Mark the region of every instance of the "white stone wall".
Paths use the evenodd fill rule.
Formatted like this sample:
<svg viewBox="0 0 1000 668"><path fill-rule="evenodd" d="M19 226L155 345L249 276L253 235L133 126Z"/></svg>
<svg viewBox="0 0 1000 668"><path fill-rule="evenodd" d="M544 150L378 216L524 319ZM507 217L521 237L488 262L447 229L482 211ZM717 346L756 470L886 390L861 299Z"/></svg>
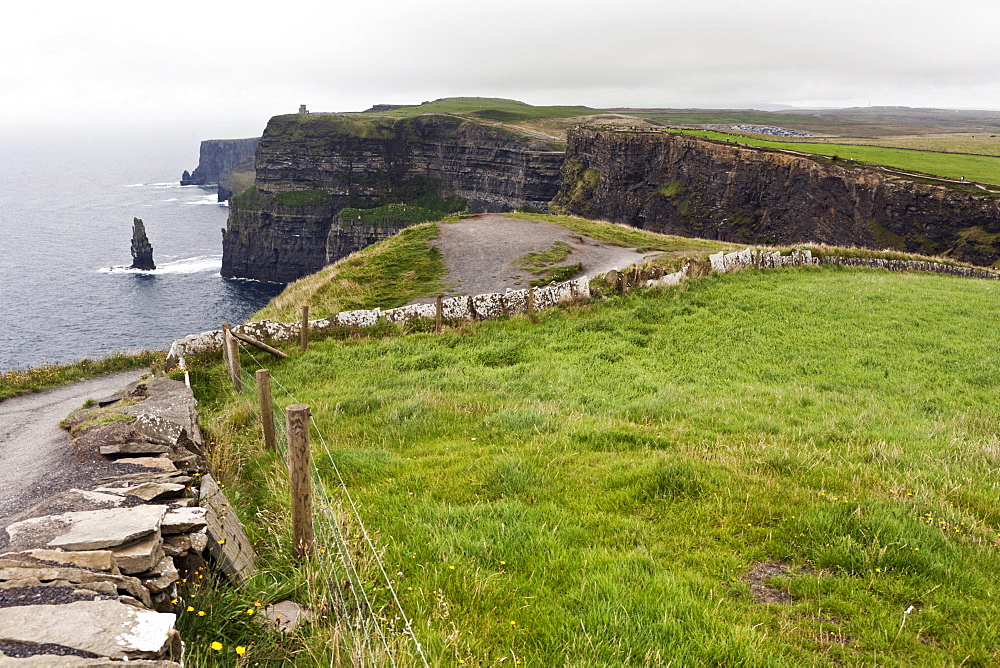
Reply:
<svg viewBox="0 0 1000 668"><path fill-rule="evenodd" d="M463 295L444 299L442 303L443 319L448 320L485 320L526 313L529 289L470 296ZM322 332L341 327L362 329L376 325L381 319L400 325L422 318L433 320L436 316L436 306L432 304L414 304L383 311L379 308L341 312L332 317L308 321L310 330ZM573 299L590 297L589 278L583 277L535 289L534 310L542 310ZM167 360L168 366L176 365L185 355L220 349L222 342L222 330L213 330L175 340L170 347ZM284 323L261 321L234 326L232 330L262 341L292 340L298 338L301 327L300 322Z"/></svg>

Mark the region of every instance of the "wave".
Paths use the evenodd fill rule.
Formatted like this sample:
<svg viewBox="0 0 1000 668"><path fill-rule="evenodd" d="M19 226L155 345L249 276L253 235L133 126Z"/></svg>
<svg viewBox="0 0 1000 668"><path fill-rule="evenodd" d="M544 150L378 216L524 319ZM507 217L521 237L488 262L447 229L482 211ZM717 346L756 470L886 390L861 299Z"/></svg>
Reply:
<svg viewBox="0 0 1000 668"><path fill-rule="evenodd" d="M98 273L124 273L150 275L175 274L217 273L221 271L222 255L203 255L168 262L158 265L156 270L148 271L136 269L126 266L116 266L98 269Z"/></svg>
<svg viewBox="0 0 1000 668"><path fill-rule="evenodd" d="M195 205L215 204L219 204L217 194L208 194L200 197L196 200L190 200L185 203Z"/></svg>
<svg viewBox="0 0 1000 668"><path fill-rule="evenodd" d="M169 202L178 201L178 198L174 197L176 198L169 198L161 201L165 202Z"/></svg>

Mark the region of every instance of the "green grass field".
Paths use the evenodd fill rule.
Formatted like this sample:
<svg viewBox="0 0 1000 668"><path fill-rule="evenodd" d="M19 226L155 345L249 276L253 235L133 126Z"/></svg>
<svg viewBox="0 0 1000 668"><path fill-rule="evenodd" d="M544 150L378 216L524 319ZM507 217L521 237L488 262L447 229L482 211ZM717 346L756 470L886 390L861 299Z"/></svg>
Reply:
<svg viewBox="0 0 1000 668"><path fill-rule="evenodd" d="M397 116L413 116L430 113L476 114L483 118L504 122L516 122L522 120L541 118L565 118L600 113L598 110L583 106L536 106L513 100L499 98L456 97L437 100L383 112L375 112L380 115Z"/></svg>
<svg viewBox="0 0 1000 668"><path fill-rule="evenodd" d="M765 140L741 135L733 135L715 131L683 130L683 134L768 148L784 149L854 160L955 179L963 177L968 180L991 184L1000 184L1000 157L942 153L927 151L887 148L848 144L816 143Z"/></svg>
<svg viewBox="0 0 1000 668"><path fill-rule="evenodd" d="M999 350L992 320L1000 290L996 282L825 267L738 273L541 314L536 325L522 318L476 324L434 334L314 341L308 352L271 365L273 376L309 405L379 547L413 626L435 665L845 665L995 665L1000 659L994 637L1000 618L995 584L1000 576L1000 507L997 503ZM227 393L218 364L196 359L192 377L224 476L260 547L267 585L306 601L315 588L290 566L282 461L262 454L250 404ZM326 665L336 628L320 625L286 642L287 665ZM248 651L247 660L273 658L277 649ZM322 480L334 477L317 444ZM379 605L388 605L388 592L372 588ZM755 603L754 593L779 599L784 603ZM753 578L768 568L774 578Z"/></svg>

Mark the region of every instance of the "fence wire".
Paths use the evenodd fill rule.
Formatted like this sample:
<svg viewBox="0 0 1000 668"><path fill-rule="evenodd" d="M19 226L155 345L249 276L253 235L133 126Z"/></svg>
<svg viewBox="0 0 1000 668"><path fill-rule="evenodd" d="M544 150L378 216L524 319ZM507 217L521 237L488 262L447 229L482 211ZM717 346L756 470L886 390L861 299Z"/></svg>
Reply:
<svg viewBox="0 0 1000 668"><path fill-rule="evenodd" d="M310 415L310 429L334 477L332 491L314 461L312 468L314 496L314 561L323 580L325 598L337 615L345 644L354 665L395 666L400 648L396 636L406 636L423 666L430 665L383 561L382 557L363 520L333 455L333 451L314 417ZM362 573L375 569L375 580L385 587L391 599L387 605L395 610L403 626L401 633L388 629L389 621L385 617L383 607L373 602L375 585L366 588ZM276 443L282 459L287 463L288 439L283 409L272 391L272 410L274 414ZM242 395L251 414L260 414L255 374L241 366ZM241 357L252 359L254 370L267 368L244 342L238 340ZM269 373L271 382L292 403L301 403L280 379ZM351 527L356 527L361 540L360 544L350 542ZM337 652L331 652L330 665L334 665Z"/></svg>

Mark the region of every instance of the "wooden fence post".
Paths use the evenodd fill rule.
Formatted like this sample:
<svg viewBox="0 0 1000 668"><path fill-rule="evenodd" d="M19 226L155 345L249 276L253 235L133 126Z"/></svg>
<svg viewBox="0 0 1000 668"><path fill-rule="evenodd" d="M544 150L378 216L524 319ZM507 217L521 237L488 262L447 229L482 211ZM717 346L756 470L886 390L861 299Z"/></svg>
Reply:
<svg viewBox="0 0 1000 668"><path fill-rule="evenodd" d="M236 340L231 331L231 323L223 323L223 344L228 354L228 368L230 376L234 389L237 393L241 393L243 388L242 380L241 373L242 375L238 346Z"/></svg>
<svg viewBox="0 0 1000 668"><path fill-rule="evenodd" d="M272 452L277 450L271 392L269 371L266 369L260 369L255 372L262 425L265 445L265 449Z"/></svg>
<svg viewBox="0 0 1000 668"><path fill-rule="evenodd" d="M436 333L441 333L443 325L443 295L437 294L435 301L436 306L435 327Z"/></svg>
<svg viewBox="0 0 1000 668"><path fill-rule="evenodd" d="M300 348L303 351L307 350L308 343L309 313L309 309L308 305L301 306Z"/></svg>
<svg viewBox="0 0 1000 668"><path fill-rule="evenodd" d="M534 321L534 313L535 291L535 286L530 286L529 288L527 300L527 313L530 320Z"/></svg>
<svg viewBox="0 0 1000 668"><path fill-rule="evenodd" d="M312 551L313 546L311 461L309 445L310 410L307 404L291 404L286 409L286 422L289 450L288 457L293 529L293 545L295 557L302 558L308 556Z"/></svg>

